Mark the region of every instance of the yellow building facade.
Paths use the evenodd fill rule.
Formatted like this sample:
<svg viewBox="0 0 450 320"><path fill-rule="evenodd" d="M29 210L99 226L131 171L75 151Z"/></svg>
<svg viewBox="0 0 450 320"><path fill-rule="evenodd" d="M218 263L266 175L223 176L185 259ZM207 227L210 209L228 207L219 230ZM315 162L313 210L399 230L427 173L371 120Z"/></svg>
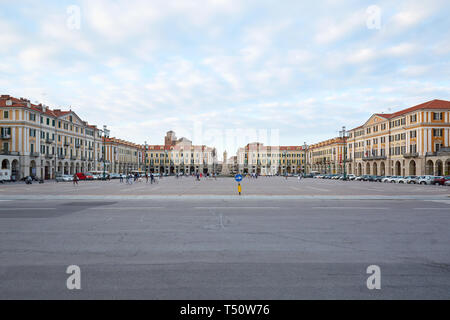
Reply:
<svg viewBox="0 0 450 320"><path fill-rule="evenodd" d="M371 175L448 175L450 171L450 152L449 148L450 132L450 101L438 100L433 100L425 103L390 114L374 114L361 126L350 130L347 144L348 172L358 175L366 174Z"/></svg>
<svg viewBox="0 0 450 320"><path fill-rule="evenodd" d="M2 169L11 171L12 178L17 180L29 175L45 179L52 179L57 174L73 174L77 172L85 172L96 168L101 148L101 133L97 128L80 119L73 110L64 111L57 109L51 110L48 106L33 104L28 100L23 98L18 99L4 94L0 98L0 164Z"/></svg>

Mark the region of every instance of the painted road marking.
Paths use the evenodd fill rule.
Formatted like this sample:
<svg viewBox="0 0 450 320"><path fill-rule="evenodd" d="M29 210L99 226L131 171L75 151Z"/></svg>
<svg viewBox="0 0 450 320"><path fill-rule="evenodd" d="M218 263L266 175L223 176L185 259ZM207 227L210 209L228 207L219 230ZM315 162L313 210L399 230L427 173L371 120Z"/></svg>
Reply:
<svg viewBox="0 0 450 320"><path fill-rule="evenodd" d="M0 208L1 211L5 211L18 210L55 210L58 208L40 208L42 207L36 208L28 208L30 207L24 208L18 208L14 207L16 208Z"/></svg>
<svg viewBox="0 0 450 320"><path fill-rule="evenodd" d="M312 207L312 209L349 209L366 210L391 210L391 208L383 207ZM392 210L394 210L393 208Z"/></svg>
<svg viewBox="0 0 450 320"><path fill-rule="evenodd" d="M159 206L148 206L146 207L86 207L85 210L125 210L135 210L152 209L162 209L167 207Z"/></svg>
<svg viewBox="0 0 450 320"><path fill-rule="evenodd" d="M308 186L303 186L306 188L315 190L320 191L324 191L326 192L331 191L329 189L319 188Z"/></svg>
<svg viewBox="0 0 450 320"><path fill-rule="evenodd" d="M437 208L433 207L435 208L412 208L415 210L443 210L450 211L450 208Z"/></svg>
<svg viewBox="0 0 450 320"><path fill-rule="evenodd" d="M194 207L194 209L280 209L280 207Z"/></svg>

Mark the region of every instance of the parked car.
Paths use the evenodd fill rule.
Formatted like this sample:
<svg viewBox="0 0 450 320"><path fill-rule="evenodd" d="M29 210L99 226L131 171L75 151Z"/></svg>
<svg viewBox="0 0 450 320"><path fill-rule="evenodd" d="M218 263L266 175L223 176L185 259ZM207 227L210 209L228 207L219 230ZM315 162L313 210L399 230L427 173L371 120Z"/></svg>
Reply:
<svg viewBox="0 0 450 320"><path fill-rule="evenodd" d="M433 182L434 185L444 185L444 184L446 180L444 176L435 176Z"/></svg>
<svg viewBox="0 0 450 320"><path fill-rule="evenodd" d="M444 184L446 186L450 186L450 180L446 180Z"/></svg>
<svg viewBox="0 0 450 320"><path fill-rule="evenodd" d="M374 176L374 181L377 182L381 182L384 177L385 176Z"/></svg>
<svg viewBox="0 0 450 320"><path fill-rule="evenodd" d="M362 181L363 177L364 176L356 176L354 179L354 181Z"/></svg>
<svg viewBox="0 0 450 320"><path fill-rule="evenodd" d="M382 181L382 182L387 183L395 183L396 181L396 179L402 178L399 176L389 176L385 178Z"/></svg>
<svg viewBox="0 0 450 320"><path fill-rule="evenodd" d="M80 173L76 173L76 177L77 176L79 180L87 180L87 176L83 173L79 172Z"/></svg>
<svg viewBox="0 0 450 320"><path fill-rule="evenodd" d="M411 184L411 183L415 184L416 182L417 176L408 176L398 179L397 183L402 184Z"/></svg>
<svg viewBox="0 0 450 320"><path fill-rule="evenodd" d="M120 174L115 173L111 173L110 176L111 179L119 179L120 178Z"/></svg>
<svg viewBox="0 0 450 320"><path fill-rule="evenodd" d="M355 180L356 176L357 175L351 174L350 174L347 176L349 180Z"/></svg>
<svg viewBox="0 0 450 320"><path fill-rule="evenodd" d="M392 179L391 183L399 183L400 180L406 178L403 176L396 176L396 177Z"/></svg>
<svg viewBox="0 0 450 320"><path fill-rule="evenodd" d="M428 175L424 176L421 176L419 179L419 184L424 185L430 185L432 184L434 180L434 176Z"/></svg>
<svg viewBox="0 0 450 320"><path fill-rule="evenodd" d="M68 182L73 181L73 176L71 175L60 174L62 175L57 175L55 178L56 182Z"/></svg>
<svg viewBox="0 0 450 320"><path fill-rule="evenodd" d="M86 179L84 180L94 180L94 175L91 173L86 173L85 175Z"/></svg>
<svg viewBox="0 0 450 320"><path fill-rule="evenodd" d="M448 185L446 183L450 181L450 176L446 176L443 178L442 185Z"/></svg>

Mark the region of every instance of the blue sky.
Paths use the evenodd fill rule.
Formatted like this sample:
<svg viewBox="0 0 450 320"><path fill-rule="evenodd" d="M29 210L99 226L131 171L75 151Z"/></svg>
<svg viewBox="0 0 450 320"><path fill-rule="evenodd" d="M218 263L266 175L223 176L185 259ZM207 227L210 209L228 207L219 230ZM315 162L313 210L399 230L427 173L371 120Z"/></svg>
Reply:
<svg viewBox="0 0 450 320"><path fill-rule="evenodd" d="M111 1L0 1L0 86L2 94L11 94L65 109L71 106L84 119L99 126L109 125L112 135L139 143L162 144L164 133L172 128L179 136L194 137L194 143L214 143L232 153L234 147L193 134L194 126L201 127L201 133L216 132L216 137L227 130L243 129L278 130L280 145L295 145L318 142L335 136L343 125L352 128L366 121L372 113L394 111L436 98L450 100L450 3L446 1L304 1L238 1L230 0L200 1L145 1L141 0Z"/></svg>

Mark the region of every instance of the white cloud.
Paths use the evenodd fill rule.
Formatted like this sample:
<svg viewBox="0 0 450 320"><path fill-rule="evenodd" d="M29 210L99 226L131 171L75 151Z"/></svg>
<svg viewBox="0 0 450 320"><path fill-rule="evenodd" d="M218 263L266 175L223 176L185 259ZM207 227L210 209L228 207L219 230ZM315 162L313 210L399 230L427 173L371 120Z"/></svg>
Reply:
<svg viewBox="0 0 450 320"><path fill-rule="evenodd" d="M364 28L365 26L366 12L361 10L356 12L349 16L336 20L337 19L332 20L331 16L325 18L319 19L318 24L318 31L315 36L315 41L320 44L327 44L341 39L348 36L358 28Z"/></svg>
<svg viewBox="0 0 450 320"><path fill-rule="evenodd" d="M421 49L416 44L412 43L402 43L388 48L384 50L384 54L394 56L402 56L416 54Z"/></svg>

